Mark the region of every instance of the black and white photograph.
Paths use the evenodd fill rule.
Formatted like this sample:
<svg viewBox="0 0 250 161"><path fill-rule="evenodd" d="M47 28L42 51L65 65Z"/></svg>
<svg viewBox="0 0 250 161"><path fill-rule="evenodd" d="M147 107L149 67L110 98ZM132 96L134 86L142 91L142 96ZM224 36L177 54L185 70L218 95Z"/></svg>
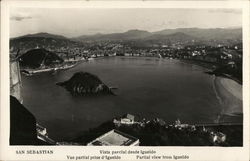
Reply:
<svg viewBox="0 0 250 161"><path fill-rule="evenodd" d="M54 8L12 7L10 9L9 26L10 108L10 128L9 145L101 146L208 146L243 147L243 99L242 95L243 67L242 19L242 9L215 8L208 8Z"/></svg>
<svg viewBox="0 0 250 161"><path fill-rule="evenodd" d="M32 0L10 1L4 0L0 2L1 12L1 47L0 64L1 68L0 127L0 160L64 160L68 161L121 160L176 160L180 161L211 160L225 161L229 160L240 161L249 160L249 143L250 49L250 2L246 1L161 1L101 1L87 0L83 1L55 0L50 1Z"/></svg>

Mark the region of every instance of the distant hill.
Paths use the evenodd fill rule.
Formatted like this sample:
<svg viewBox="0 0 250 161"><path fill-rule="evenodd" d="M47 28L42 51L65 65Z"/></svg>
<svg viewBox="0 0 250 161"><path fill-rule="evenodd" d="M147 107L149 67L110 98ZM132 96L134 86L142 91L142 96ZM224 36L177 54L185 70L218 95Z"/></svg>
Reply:
<svg viewBox="0 0 250 161"><path fill-rule="evenodd" d="M216 39L220 40L231 39L242 39L242 29L240 28L216 28L212 29L190 28L178 28L176 29L167 29L155 32L150 32L142 30L130 30L126 32L122 33L104 34L88 35L84 35L74 38L73 39L73 40L82 41L96 41L111 40L109 41L116 40L121 40L125 41L130 40L169 40L173 41L178 40L187 40L191 39L204 40Z"/></svg>
<svg viewBox="0 0 250 161"><path fill-rule="evenodd" d="M197 38L184 33L180 32L175 32L177 33L168 34L170 35L157 34L153 34L150 36L144 39L147 40L161 40L176 41L185 41L189 40L190 41L195 39L199 39Z"/></svg>
<svg viewBox="0 0 250 161"><path fill-rule="evenodd" d="M64 47L64 48L79 47L83 47L85 42L112 41L124 41L129 42L129 41L143 44L164 43L185 42L183 41L192 42L192 40L197 40L205 44L218 44L218 42L229 43L237 43L238 41L242 41L242 28L215 28L211 29L191 28L178 28L176 29L167 29L155 32L150 32L142 30L130 30L126 32L121 33L103 34L87 35L83 35L78 37L71 38L67 38L63 36L46 33L42 33L32 34L22 36L15 38L10 39L10 49L14 51L13 54L20 49L20 50L25 52L31 49L37 48L56 49ZM208 40L216 40L215 42L211 41Z"/></svg>
<svg viewBox="0 0 250 161"><path fill-rule="evenodd" d="M63 62L63 59L62 59L56 54L52 52L50 52L44 49L32 49L34 50L30 50L24 54L19 57L19 61L21 66L23 67L34 68L44 67L53 66L56 64L59 64Z"/></svg>
<svg viewBox="0 0 250 161"><path fill-rule="evenodd" d="M52 34L44 32L39 32L41 33L29 34L14 38L15 39L25 38L26 36L26 38L29 37L38 37L47 38L62 39L68 39L66 37L59 35Z"/></svg>
<svg viewBox="0 0 250 161"><path fill-rule="evenodd" d="M197 38L201 38L206 40L209 39L242 39L242 28L216 28L210 29L192 28L180 28L176 29L167 29L155 32L153 32L153 34L164 35L168 35L176 33L183 33Z"/></svg>
<svg viewBox="0 0 250 161"><path fill-rule="evenodd" d="M48 33L38 33L36 34L30 34L10 39L10 47L14 52L20 49L20 50L25 52L32 49L37 48L43 48L50 49L65 47L80 46L81 44L81 43L74 41L71 40L63 36L50 34Z"/></svg>
<svg viewBox="0 0 250 161"><path fill-rule="evenodd" d="M141 39L146 38L146 37L151 35L151 33L147 31L141 30L129 30L129 31L122 33L103 34L88 35L90 36L84 35L79 37L73 38L73 40L84 41L92 41L109 40L126 40Z"/></svg>

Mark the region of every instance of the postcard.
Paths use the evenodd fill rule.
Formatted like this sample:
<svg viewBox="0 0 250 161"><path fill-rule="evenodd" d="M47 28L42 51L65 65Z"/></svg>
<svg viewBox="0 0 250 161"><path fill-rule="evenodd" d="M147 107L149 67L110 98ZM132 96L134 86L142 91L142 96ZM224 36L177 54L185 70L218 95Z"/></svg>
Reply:
<svg viewBox="0 0 250 161"><path fill-rule="evenodd" d="M69 161L82 160L221 160L249 160L249 43L249 7L249 1L66 1L42 1L38 0L20 1L5 1L1 2L1 123L1 141L0 160L65 160Z"/></svg>

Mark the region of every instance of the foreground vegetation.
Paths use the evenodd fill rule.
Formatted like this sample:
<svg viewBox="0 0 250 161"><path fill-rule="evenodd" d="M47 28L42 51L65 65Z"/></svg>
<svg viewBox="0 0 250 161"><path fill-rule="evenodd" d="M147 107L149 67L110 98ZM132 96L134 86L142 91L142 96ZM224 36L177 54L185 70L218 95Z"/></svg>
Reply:
<svg viewBox="0 0 250 161"><path fill-rule="evenodd" d="M69 141L77 143L81 145L85 145L89 142L93 140L103 134L113 129L118 130L133 136L140 140L140 146L242 146L243 139L243 135L242 131L243 127L242 125L224 125L202 126L195 126L189 125L184 127L176 125L167 125L158 119L155 119L148 122L143 125L139 124L117 126L111 121L106 122L97 127L84 132L78 137ZM220 132L226 134L226 141L222 142L214 142L211 136L211 133L215 133Z"/></svg>

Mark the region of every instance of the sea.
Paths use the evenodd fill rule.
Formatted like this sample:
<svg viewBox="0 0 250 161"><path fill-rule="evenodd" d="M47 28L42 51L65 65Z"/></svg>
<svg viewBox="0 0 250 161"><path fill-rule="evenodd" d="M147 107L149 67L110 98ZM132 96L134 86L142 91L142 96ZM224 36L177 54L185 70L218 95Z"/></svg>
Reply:
<svg viewBox="0 0 250 161"><path fill-rule="evenodd" d="M215 123L221 111L223 110L214 88L214 80L213 76L206 74L207 69L193 64L188 64L179 60L171 59L150 58L140 57L105 57L87 61L83 61L73 68L55 73L42 73L31 76L26 76L22 75L22 87L23 103L28 110L36 117L38 123L47 129L49 137L57 141L61 141L73 138L80 135L86 130L96 127L104 122L128 113L137 117L149 119L160 118L170 124L174 123L178 118L182 123L194 124L205 123ZM107 86L118 88L113 90L116 95L90 96L73 96L66 90L60 86L55 85L59 82L65 81L71 78L73 74L80 71L87 72L98 76Z"/></svg>

